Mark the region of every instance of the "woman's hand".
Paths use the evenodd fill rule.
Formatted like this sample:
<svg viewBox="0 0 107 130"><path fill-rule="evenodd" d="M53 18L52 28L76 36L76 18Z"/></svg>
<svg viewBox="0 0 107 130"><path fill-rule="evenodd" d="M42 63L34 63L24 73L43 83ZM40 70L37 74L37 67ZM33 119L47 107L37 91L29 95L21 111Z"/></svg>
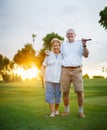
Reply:
<svg viewBox="0 0 107 130"><path fill-rule="evenodd" d="M49 56L50 54L50 50L46 50L45 52L46 56Z"/></svg>

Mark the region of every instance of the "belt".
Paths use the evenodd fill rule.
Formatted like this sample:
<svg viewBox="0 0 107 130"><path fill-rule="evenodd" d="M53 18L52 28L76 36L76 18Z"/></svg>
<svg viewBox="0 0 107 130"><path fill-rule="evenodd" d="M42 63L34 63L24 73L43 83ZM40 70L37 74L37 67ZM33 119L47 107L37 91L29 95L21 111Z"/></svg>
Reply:
<svg viewBox="0 0 107 130"><path fill-rule="evenodd" d="M62 68L74 69L80 68L82 66L69 66L65 67L67 66L62 66Z"/></svg>

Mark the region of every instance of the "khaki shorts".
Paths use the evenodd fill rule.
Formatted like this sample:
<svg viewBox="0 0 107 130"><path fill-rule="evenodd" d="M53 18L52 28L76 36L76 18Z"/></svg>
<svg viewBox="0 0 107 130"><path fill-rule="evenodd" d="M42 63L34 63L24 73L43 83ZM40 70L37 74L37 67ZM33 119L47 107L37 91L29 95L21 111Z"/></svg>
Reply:
<svg viewBox="0 0 107 130"><path fill-rule="evenodd" d="M61 78L61 91L65 92L69 92L70 90L70 86L72 82L73 84L75 93L77 91L83 91L83 87L82 72L82 68L81 67L77 68L73 69L75 68L72 69L72 68L63 67L62 69Z"/></svg>

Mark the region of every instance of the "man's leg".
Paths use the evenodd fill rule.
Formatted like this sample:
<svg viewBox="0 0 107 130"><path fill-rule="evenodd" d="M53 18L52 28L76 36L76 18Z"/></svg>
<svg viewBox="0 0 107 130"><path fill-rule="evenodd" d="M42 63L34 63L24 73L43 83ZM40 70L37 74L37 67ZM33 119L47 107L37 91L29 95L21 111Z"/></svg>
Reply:
<svg viewBox="0 0 107 130"><path fill-rule="evenodd" d="M62 115L62 116L66 116L69 115L69 110L70 112L69 105L69 92L63 92L63 100L65 109L63 114Z"/></svg>
<svg viewBox="0 0 107 130"><path fill-rule="evenodd" d="M65 109L63 114L61 115L64 116L65 116L69 114L69 108L70 110L69 105L69 98L70 86L71 82L70 69L68 68L62 68L61 81L61 90L63 93L63 100Z"/></svg>
<svg viewBox="0 0 107 130"><path fill-rule="evenodd" d="M77 92L78 104L78 115L80 118L84 118L85 116L84 112L83 111L84 99L84 92L80 91Z"/></svg>
<svg viewBox="0 0 107 130"><path fill-rule="evenodd" d="M78 102L78 115L80 118L84 118L85 116L83 111L84 99L84 92L83 85L82 72L82 68L77 68L76 70L72 72L73 78L74 90L77 94Z"/></svg>

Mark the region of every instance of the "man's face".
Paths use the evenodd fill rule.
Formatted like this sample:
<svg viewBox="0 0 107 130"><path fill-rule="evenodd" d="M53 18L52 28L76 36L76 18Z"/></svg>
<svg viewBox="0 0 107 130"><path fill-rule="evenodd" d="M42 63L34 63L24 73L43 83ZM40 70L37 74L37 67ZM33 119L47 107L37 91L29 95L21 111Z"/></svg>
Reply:
<svg viewBox="0 0 107 130"><path fill-rule="evenodd" d="M75 37L76 36L74 31L72 30L68 30L66 36L69 41L74 41Z"/></svg>

